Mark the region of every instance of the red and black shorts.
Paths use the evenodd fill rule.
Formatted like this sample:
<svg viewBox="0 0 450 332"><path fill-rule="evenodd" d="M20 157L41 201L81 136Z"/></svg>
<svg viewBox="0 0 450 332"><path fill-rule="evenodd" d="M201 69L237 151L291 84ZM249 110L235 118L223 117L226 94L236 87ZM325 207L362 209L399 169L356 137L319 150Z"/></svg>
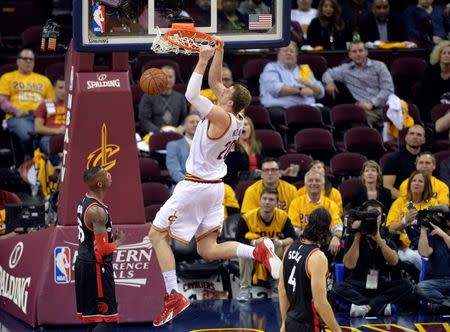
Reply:
<svg viewBox="0 0 450 332"><path fill-rule="evenodd" d="M116 301L113 268L111 262L100 264L93 262L88 262L77 259L75 266L75 284L77 308L77 318L85 323L111 322L118 322L117 303Z"/></svg>

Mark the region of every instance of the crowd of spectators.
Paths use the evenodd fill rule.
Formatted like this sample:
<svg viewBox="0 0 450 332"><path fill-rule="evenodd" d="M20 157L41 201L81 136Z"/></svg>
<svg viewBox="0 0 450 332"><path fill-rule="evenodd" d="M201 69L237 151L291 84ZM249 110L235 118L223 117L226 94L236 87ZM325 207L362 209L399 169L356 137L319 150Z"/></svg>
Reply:
<svg viewBox="0 0 450 332"><path fill-rule="evenodd" d="M265 65L259 77L259 93L254 102L267 110L271 129L282 137L284 151L294 154L296 142L287 141L286 133L288 108L302 104L320 110L327 130L331 128L330 111L336 105L351 103L363 109L369 125L381 133L386 117L386 108L395 107L396 86L387 65L381 61L369 58L369 53L375 42L400 42L397 47L417 46L431 48L430 63L413 99L405 102L417 105L420 117L412 126L404 127L389 155L383 160L368 160L362 165L358 182L348 199L344 199L340 184L330 170L328 161L313 160L303 173L291 172L296 168L282 169L280 159L268 153L250 116L246 116L242 134L226 158L228 173L223 181L227 184L223 205L239 216L235 238L241 242L256 246L263 236L271 238L279 255L302 232L312 211L318 207L326 208L332 216L330 244L326 251L330 263L342 263L347 271L345 280L331 287L336 297L351 304L349 313L353 317L363 316L371 312L380 315L391 315L391 305L414 291L429 303L432 310L449 309L450 284L450 224L428 227L418 224L419 211L438 205L449 206L450 157L438 161L436 156L440 151L433 149L433 135L444 134L448 141L450 125L450 108L433 123L432 110L438 105L450 104L450 28L448 8L429 0L422 0L403 8L387 0L364 1L360 0L297 0L292 11L291 19L299 24L303 34L301 44L294 42L277 50L277 59ZM57 77L52 84L48 78L34 72L35 54L31 49L22 49L17 56L17 70L3 74L0 79L0 108L6 115L7 131L19 138L24 161L33 157L33 149L39 147L55 167L61 163L59 155L50 155L49 142L52 136L63 134L65 121L64 98L64 77ZM162 69L168 78L167 88L158 96L143 95L139 103L136 121L138 133L144 137L174 131L184 136L167 144L165 164L169 173L164 182L174 185L184 178L186 161L196 126L202 119L187 103L182 93L175 90L176 68L165 64ZM241 30L246 27L248 14L270 13L271 7L264 1L223 0L218 15L218 27L227 30ZM319 50L347 50L349 60L320 74L303 62L299 50L306 45ZM240 260L240 301L251 299L250 287L268 279L263 267L254 266L250 261ZM360 219L347 224L349 209L378 210L375 233L362 233ZM422 269L425 256L428 260L426 277L414 288L410 281L400 280L395 272L410 264L417 272ZM228 67L223 67L222 77L225 87L239 80ZM207 88L202 94L217 104L218 98ZM346 152L345 147L338 147L338 152Z"/></svg>

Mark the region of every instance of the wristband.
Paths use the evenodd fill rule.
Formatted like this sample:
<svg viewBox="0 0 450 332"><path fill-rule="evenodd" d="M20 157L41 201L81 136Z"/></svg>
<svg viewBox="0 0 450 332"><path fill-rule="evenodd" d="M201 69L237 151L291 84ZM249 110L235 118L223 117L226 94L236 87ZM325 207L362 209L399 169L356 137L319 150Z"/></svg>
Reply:
<svg viewBox="0 0 450 332"><path fill-rule="evenodd" d="M95 243L95 247L94 248L97 255L97 253L101 256L106 256L112 254L113 252L118 246L116 242L108 242L108 237L107 233L103 233L99 234L94 234Z"/></svg>

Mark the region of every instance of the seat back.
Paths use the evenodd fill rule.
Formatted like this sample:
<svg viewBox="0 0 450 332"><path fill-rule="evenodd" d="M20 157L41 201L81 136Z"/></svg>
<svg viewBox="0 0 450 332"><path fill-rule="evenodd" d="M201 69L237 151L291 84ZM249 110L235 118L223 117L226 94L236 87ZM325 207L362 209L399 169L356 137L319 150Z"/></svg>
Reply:
<svg viewBox="0 0 450 332"><path fill-rule="evenodd" d="M335 155L331 158L330 163L331 172L335 178L343 178L355 176L359 176L361 172L363 165L368 159L363 155L359 153L349 152L343 152Z"/></svg>
<svg viewBox="0 0 450 332"><path fill-rule="evenodd" d="M243 77L247 82L247 86L252 96L259 96L259 78L264 68L269 62L274 60L270 58L258 58L256 59L250 59L243 65L242 69L243 73Z"/></svg>
<svg viewBox="0 0 450 332"><path fill-rule="evenodd" d="M294 137L295 147L297 152L306 154L311 155L313 159L321 160L325 163L328 164L332 156L336 153L336 149L334 145L333 138L330 131L322 128L309 128L300 130Z"/></svg>
<svg viewBox="0 0 450 332"><path fill-rule="evenodd" d="M245 115L247 115L252 121L255 129L274 129L273 125L272 125L270 120L270 116L266 108L261 105L250 105L245 111Z"/></svg>
<svg viewBox="0 0 450 332"><path fill-rule="evenodd" d="M369 159L377 160L386 152L386 148L384 146L381 135L376 129L372 128L358 127L349 129L345 134L344 141L346 151L351 152L355 152L363 154Z"/></svg>
<svg viewBox="0 0 450 332"><path fill-rule="evenodd" d="M147 182L142 184L142 190L144 203L144 207L154 204L164 204L171 195L169 189L166 185L160 183L154 182Z"/></svg>
<svg viewBox="0 0 450 332"><path fill-rule="evenodd" d="M302 153L289 153L281 156L278 161L281 169L283 170L287 168L291 165L294 164L299 166L299 172L298 177L301 178L305 175L309 168L313 160L310 156Z"/></svg>
<svg viewBox="0 0 450 332"><path fill-rule="evenodd" d="M265 129L259 129L255 130L256 138L261 141L264 154L268 157L272 157L277 158L282 155L286 153L281 135L277 132L273 130Z"/></svg>

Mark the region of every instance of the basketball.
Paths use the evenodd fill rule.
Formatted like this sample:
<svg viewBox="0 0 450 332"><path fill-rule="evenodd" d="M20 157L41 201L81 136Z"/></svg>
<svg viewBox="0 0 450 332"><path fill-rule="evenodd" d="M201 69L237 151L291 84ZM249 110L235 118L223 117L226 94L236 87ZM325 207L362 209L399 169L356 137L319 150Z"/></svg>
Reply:
<svg viewBox="0 0 450 332"><path fill-rule="evenodd" d="M157 68L149 68L143 72L140 78L140 86L143 92L147 94L155 96L159 95L166 89L168 82L167 76L161 69Z"/></svg>

